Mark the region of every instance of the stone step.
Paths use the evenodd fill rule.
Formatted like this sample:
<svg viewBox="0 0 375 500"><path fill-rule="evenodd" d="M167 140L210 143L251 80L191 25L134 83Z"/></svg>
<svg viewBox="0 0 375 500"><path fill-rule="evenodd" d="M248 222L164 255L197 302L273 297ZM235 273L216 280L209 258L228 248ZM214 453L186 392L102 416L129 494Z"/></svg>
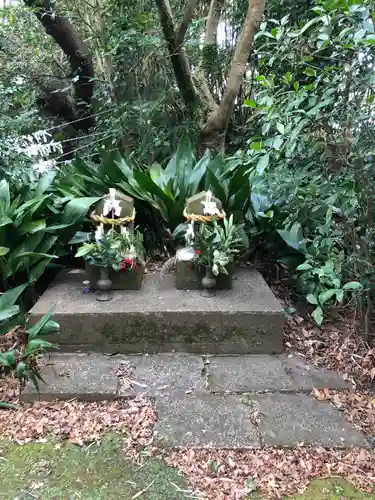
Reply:
<svg viewBox="0 0 375 500"><path fill-rule="evenodd" d="M286 447L299 445L344 448L353 446L360 447L370 446L364 435L352 427L337 410L328 403L314 400L311 396L304 394L261 394L244 397L237 395L181 394L166 395L156 399L155 404L158 417L154 433L156 442L165 447L198 447L245 448L268 446Z"/></svg>
<svg viewBox="0 0 375 500"><path fill-rule="evenodd" d="M155 428L155 439L158 444L168 447L183 446L201 447L208 446L235 448L257 447L266 445L289 446L299 444L339 447L356 446L368 446L367 440L344 419L343 415L326 402L316 401L307 393L316 388L343 389L348 386L336 372L309 367L298 357L260 355L238 356L201 356L189 354L125 355L106 355L94 353L53 353L45 358L43 377L46 383L40 386L40 398L45 400L78 398L85 400L102 400L143 396L152 398L159 418ZM38 394L32 384L28 384L22 396L24 401L38 400Z"/></svg>
<svg viewBox="0 0 375 500"><path fill-rule="evenodd" d="M141 291L115 291L111 301L103 303L96 300L94 294L82 294L83 270L64 271L42 296L31 311L30 322L35 322L55 305L54 319L60 324L60 334L51 336L49 340L57 343L66 351L93 351L113 353L182 352L224 354L277 354L283 351L283 335L284 313L279 303L259 273L254 269L238 268L232 290L219 290L214 298L203 298L199 291L184 291L175 289L175 276L167 275L161 283L158 274L146 275Z"/></svg>
<svg viewBox="0 0 375 500"><path fill-rule="evenodd" d="M336 372L313 367L304 363L300 357L261 355L227 356L198 355L178 353L152 355L109 355L94 353L52 353L44 358L43 378L46 384L40 384L41 399L71 399L76 397L85 400L108 400L120 397L134 397L138 395L153 397L176 391L188 393L194 392L218 394L239 394L265 392L301 392L310 393L314 388L343 389L350 387ZM23 393L24 400L32 400L39 397L34 387L30 382Z"/></svg>

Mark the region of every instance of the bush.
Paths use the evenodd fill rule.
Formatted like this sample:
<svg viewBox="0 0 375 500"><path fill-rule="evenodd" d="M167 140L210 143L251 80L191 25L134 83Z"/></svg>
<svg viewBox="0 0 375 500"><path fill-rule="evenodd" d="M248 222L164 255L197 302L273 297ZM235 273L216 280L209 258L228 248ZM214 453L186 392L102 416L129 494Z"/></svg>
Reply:
<svg viewBox="0 0 375 500"><path fill-rule="evenodd" d="M77 224L84 218L90 205L99 199L97 198L63 198L55 195L54 188L55 172L50 172L42 176L38 182L24 185L21 191L13 191L8 182L3 179L0 183L0 274L2 281L0 285L0 290L4 291L11 287L27 281L30 285L39 279L51 262L63 253L63 245L67 243L75 232Z"/></svg>
<svg viewBox="0 0 375 500"><path fill-rule="evenodd" d="M318 324L322 323L324 306L341 304L347 294L354 294L368 334L368 326L374 278L373 268L374 256L374 169L375 131L373 118L375 98L372 90L374 55L374 29L368 2L350 5L346 2L333 2L327 1L309 11L302 22L292 24L286 15L281 21L273 20L262 24L257 40L256 56L259 62L253 99L245 100L245 105L253 110L249 148L244 154L254 191L267 207L265 231L272 235L281 262L288 267L296 280L297 291L316 307L313 315Z"/></svg>
<svg viewBox="0 0 375 500"><path fill-rule="evenodd" d="M31 380L39 393L39 381L43 381L37 362L37 356L44 353L47 348L55 347L51 343L41 338L41 336L57 331L60 327L57 323L51 320L52 311L43 316L38 323L30 327L26 326L23 314L21 314L20 306L16 304L27 285L25 284L7 291L0 296L0 335L3 335L4 342L0 353L0 375L12 375L19 379L20 383L20 391L24 388L26 383Z"/></svg>

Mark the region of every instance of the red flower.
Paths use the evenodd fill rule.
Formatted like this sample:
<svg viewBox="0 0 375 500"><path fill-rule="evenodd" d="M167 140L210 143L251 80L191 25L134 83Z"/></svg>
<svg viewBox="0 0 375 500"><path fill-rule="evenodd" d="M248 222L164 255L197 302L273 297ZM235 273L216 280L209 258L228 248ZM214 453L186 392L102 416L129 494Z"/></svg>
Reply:
<svg viewBox="0 0 375 500"><path fill-rule="evenodd" d="M201 251L198 249L196 249L195 252L196 255L200 255Z"/></svg>
<svg viewBox="0 0 375 500"><path fill-rule="evenodd" d="M126 258L121 261L122 266L121 267L121 271L130 271L136 269L136 262L135 260L130 258Z"/></svg>

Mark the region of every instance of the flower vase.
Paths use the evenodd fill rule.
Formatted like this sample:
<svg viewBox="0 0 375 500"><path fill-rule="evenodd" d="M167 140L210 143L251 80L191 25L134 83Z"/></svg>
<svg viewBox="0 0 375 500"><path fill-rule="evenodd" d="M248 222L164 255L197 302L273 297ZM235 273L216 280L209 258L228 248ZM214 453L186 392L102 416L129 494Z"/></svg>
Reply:
<svg viewBox="0 0 375 500"><path fill-rule="evenodd" d="M216 279L210 266L206 266L205 276L202 278L201 282L203 290L200 294L204 297L212 297L216 295Z"/></svg>
<svg viewBox="0 0 375 500"><path fill-rule="evenodd" d="M99 295L95 298L99 301L108 301L112 299L111 288L112 290L112 282L109 278L109 271L107 267L101 266L99 268L100 278L97 282L97 288L99 291Z"/></svg>

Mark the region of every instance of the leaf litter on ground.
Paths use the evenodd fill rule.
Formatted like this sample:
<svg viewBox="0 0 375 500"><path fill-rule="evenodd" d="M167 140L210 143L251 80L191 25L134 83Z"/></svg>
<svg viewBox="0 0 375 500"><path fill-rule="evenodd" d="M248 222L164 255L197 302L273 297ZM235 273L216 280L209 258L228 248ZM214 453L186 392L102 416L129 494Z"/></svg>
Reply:
<svg viewBox="0 0 375 500"><path fill-rule="evenodd" d="M79 446L100 440L107 431L114 431L124 434L125 448L133 457L137 457L137 451L141 450L152 441L153 428L156 421L156 415L150 402L142 398L96 403L95 402L67 401L55 401L51 402L43 401L22 405L18 411L0 411L0 435L11 439L21 444L33 441L39 441L51 435L58 439L66 439Z"/></svg>
<svg viewBox="0 0 375 500"><path fill-rule="evenodd" d="M312 479L330 476L344 476L361 490L371 492L375 481L375 455L372 449L337 450L318 447L268 448L245 450L195 449L181 449L167 452L153 447L153 430L157 417L150 401L143 398L96 403L73 401L38 402L31 404L21 404L17 411L0 410L0 435L11 439L21 444L31 441L45 441L50 434L59 440L65 439L80 446L100 440L106 432L113 431L124 434L124 452L132 459L142 464L145 455L159 456L172 466L177 467L184 473L196 492L195 498L222 500L247 498L251 491L257 490L266 498L278 498L296 493L302 493ZM312 397L330 402L337 409L357 428L364 432L370 439L375 437L375 398L372 390L375 354L355 332L351 322L344 318L317 328L308 319L301 316L293 316L286 321L285 341L286 351L302 357L310 364L336 370L353 386L353 390L333 391L326 389L314 390ZM17 382L11 379L1 380L0 394L3 401L17 402L18 392ZM124 365L118 377L131 384L132 372ZM138 492L141 497L144 492Z"/></svg>
<svg viewBox="0 0 375 500"><path fill-rule="evenodd" d="M166 460L169 465L177 467L183 471L189 479L193 487L200 492L200 498L223 500L248 498L248 494L256 488L267 498L281 498L286 495L303 493L309 481L315 478L320 478L330 476L346 476L356 487L371 493L375 478L375 457L372 451L363 449L343 450L336 450L317 447L308 448L303 446L286 449L269 448L246 450L223 450L203 449L191 450L183 449L174 451ZM213 473L211 465L214 461L218 465Z"/></svg>

